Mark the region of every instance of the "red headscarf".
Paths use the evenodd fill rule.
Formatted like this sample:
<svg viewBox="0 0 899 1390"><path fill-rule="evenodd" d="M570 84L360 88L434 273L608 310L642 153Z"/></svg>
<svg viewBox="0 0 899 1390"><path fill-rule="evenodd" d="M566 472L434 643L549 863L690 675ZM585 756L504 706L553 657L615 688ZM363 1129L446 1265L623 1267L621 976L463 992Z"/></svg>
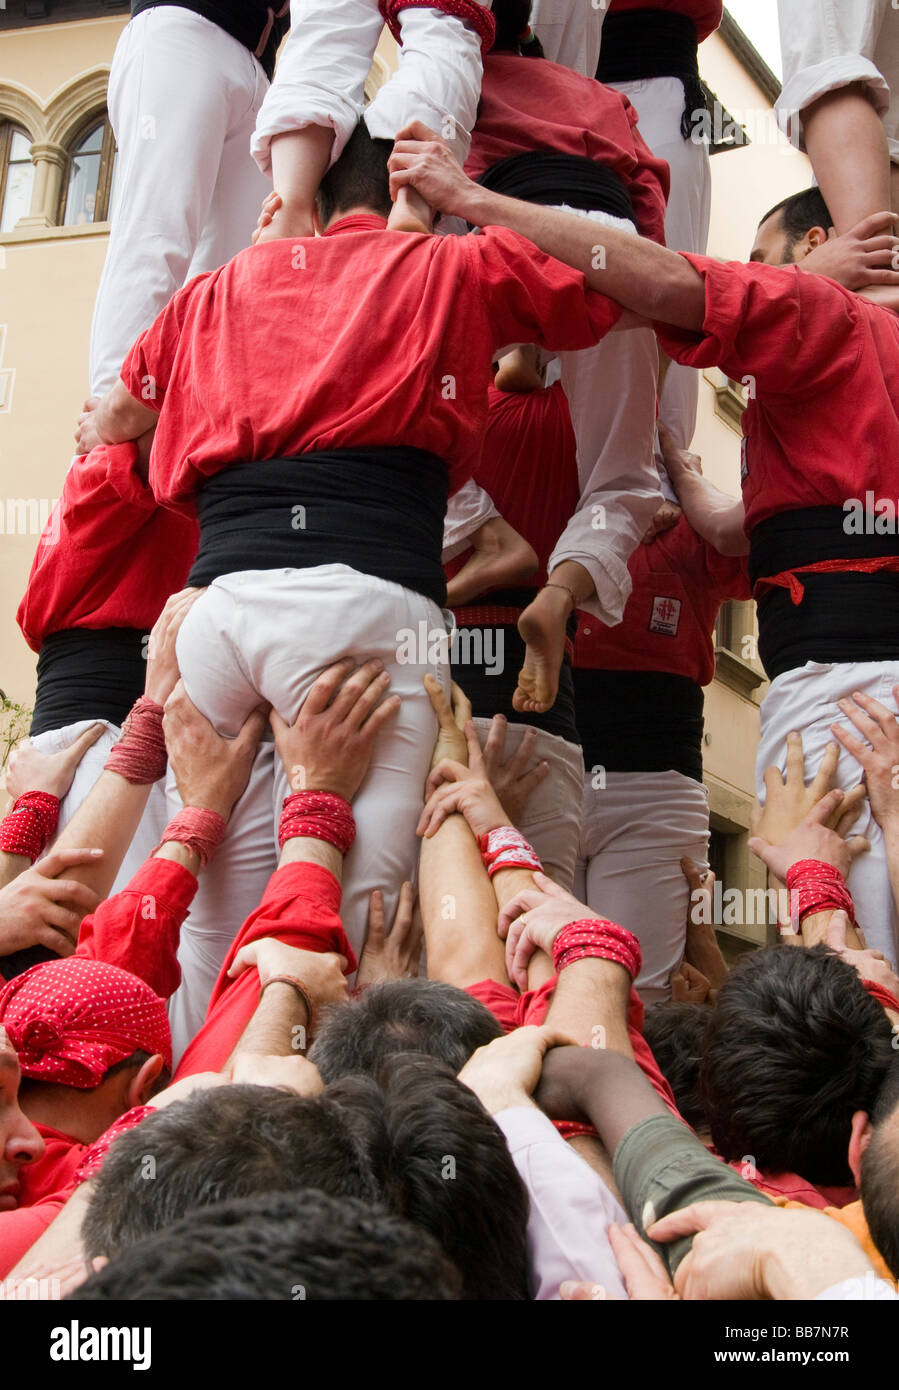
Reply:
<svg viewBox="0 0 899 1390"><path fill-rule="evenodd" d="M99 1085L108 1070L138 1050L162 1055L170 1069L172 1060L171 1037L165 1001L137 976L105 962L76 956L33 966L0 989L0 1019L15 1050L24 1076L88 1090Z"/></svg>

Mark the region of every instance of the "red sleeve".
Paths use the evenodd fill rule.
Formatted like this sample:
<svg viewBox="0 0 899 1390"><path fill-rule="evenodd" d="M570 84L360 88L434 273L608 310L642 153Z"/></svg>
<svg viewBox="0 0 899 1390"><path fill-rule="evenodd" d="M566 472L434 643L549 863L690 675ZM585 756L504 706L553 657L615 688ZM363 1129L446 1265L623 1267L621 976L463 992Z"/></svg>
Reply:
<svg viewBox="0 0 899 1390"><path fill-rule="evenodd" d="M471 256L482 285L483 305L491 330L494 349L516 341L532 342L553 350L575 350L596 344L616 325L622 311L618 304L588 287L584 275L538 250L531 242L506 228L490 227L478 236L461 238Z"/></svg>
<svg viewBox="0 0 899 1390"><path fill-rule="evenodd" d="M655 326L661 345L673 360L696 367L718 366L731 378L772 395L783 394L797 397L822 392L841 381L855 365L862 349L862 335L857 332L861 311L853 304L854 296L825 277L793 267L774 267L758 263L721 262L705 256L680 253L699 273L705 284L705 313L702 335L659 323ZM755 380L744 383L745 375Z"/></svg>
<svg viewBox="0 0 899 1390"><path fill-rule="evenodd" d="M655 156L641 135L637 126L638 114L632 104L625 99L626 112L632 128L632 134L638 163L628 185L638 230L643 236L665 246L665 219L670 189L670 170L667 162Z"/></svg>
<svg viewBox="0 0 899 1390"><path fill-rule="evenodd" d="M125 889L105 901L82 922L76 954L118 966L141 978L161 997L169 998L180 985L181 974L177 956L181 928L198 886L197 878L187 869L174 861L153 858L142 865Z"/></svg>
<svg viewBox="0 0 899 1390"><path fill-rule="evenodd" d="M243 972L233 980L228 977L228 968L243 946L268 936L299 949L342 954L347 960L347 975L356 970L356 957L342 927L339 914L341 886L329 871L316 864L296 863L279 868L271 878L259 907L248 917L233 942L212 994L204 1025L188 1047L176 1071L175 1080L204 1071L220 1071L256 1009L260 981L255 967Z"/></svg>
<svg viewBox="0 0 899 1390"><path fill-rule="evenodd" d="M5 1278L42 1235L59 1214L68 1198L75 1189L74 1183L70 1191L47 1199L39 1203L0 1215L0 1278Z"/></svg>

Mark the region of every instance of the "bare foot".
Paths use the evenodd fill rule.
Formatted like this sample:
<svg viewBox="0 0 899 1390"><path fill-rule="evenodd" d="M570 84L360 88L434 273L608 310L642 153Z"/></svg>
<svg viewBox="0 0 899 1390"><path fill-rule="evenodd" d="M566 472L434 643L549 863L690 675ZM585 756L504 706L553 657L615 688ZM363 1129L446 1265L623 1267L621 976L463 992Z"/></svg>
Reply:
<svg viewBox="0 0 899 1390"><path fill-rule="evenodd" d="M558 692L559 674L564 656L566 619L571 609L571 600L563 589L546 588L541 590L519 619L518 630L526 645L525 659L513 698L513 707L520 712L543 713L550 709L554 703Z"/></svg>
<svg viewBox="0 0 899 1390"><path fill-rule="evenodd" d="M529 345L513 349L500 359L494 379L494 385L497 390L509 393L526 393L544 389L544 383L537 369L537 348Z"/></svg>
<svg viewBox="0 0 899 1390"><path fill-rule="evenodd" d="M388 219L388 230L430 235L433 229L434 211L430 206L413 188L401 188Z"/></svg>
<svg viewBox="0 0 899 1390"><path fill-rule="evenodd" d="M485 522L472 538L474 548L468 560L447 585L447 607L453 607L467 602L492 588L512 586L523 583L533 575L539 563L536 553L525 539L501 518L495 517Z"/></svg>

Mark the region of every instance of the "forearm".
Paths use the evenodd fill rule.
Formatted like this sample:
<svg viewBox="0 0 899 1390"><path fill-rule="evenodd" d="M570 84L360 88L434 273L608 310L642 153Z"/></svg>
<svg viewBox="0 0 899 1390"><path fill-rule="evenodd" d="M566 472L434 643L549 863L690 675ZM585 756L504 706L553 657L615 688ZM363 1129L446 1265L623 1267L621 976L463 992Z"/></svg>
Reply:
<svg viewBox="0 0 899 1390"><path fill-rule="evenodd" d="M744 532L745 512L743 502L722 492L701 474L689 472L672 479L680 504L691 527L722 555L736 556L749 554L749 542Z"/></svg>
<svg viewBox="0 0 899 1390"><path fill-rule="evenodd" d="M4 888L23 872L31 866L31 859L26 855L13 854L3 851L0 855L0 889Z"/></svg>
<svg viewBox="0 0 899 1390"><path fill-rule="evenodd" d="M56 1269L79 1257L84 1258L84 1250L81 1238L81 1228L93 1191L92 1182L79 1184L53 1221L12 1270L10 1277L20 1279L38 1276L40 1272L50 1269Z"/></svg>
<svg viewBox="0 0 899 1390"><path fill-rule="evenodd" d="M293 836L285 841L279 860L278 869L294 863L309 863L318 865L329 871L340 884L342 880L343 855L337 847L324 840L307 836Z"/></svg>
<svg viewBox="0 0 899 1390"><path fill-rule="evenodd" d="M115 444L136 441L148 430L154 427L158 418L157 413L139 404L132 396L120 378L101 400L95 412L94 425L101 440L108 444Z"/></svg>
<svg viewBox="0 0 899 1390"><path fill-rule="evenodd" d="M269 1056L290 1056L305 1048L311 1021L305 1000L299 990L289 983L277 980L267 985L262 992L257 1007L237 1043L228 1061L227 1066L240 1054L261 1054ZM299 1037L302 1046L299 1050L295 1044Z"/></svg>
<svg viewBox="0 0 899 1390"><path fill-rule="evenodd" d="M882 826L886 851L887 867L893 899L899 911L899 827L888 822Z"/></svg>
<svg viewBox="0 0 899 1390"><path fill-rule="evenodd" d="M491 880L496 900L498 911L521 892L535 889L532 870L511 868L498 870ZM528 962L528 989L537 989L554 974L551 958L543 950L537 949Z"/></svg>
<svg viewBox="0 0 899 1390"><path fill-rule="evenodd" d="M56 841L55 848L101 848L104 854L94 863L65 869L61 876L82 883L104 898L108 895L145 810L150 791L150 784L132 784L118 773L104 770L85 800Z"/></svg>
<svg viewBox="0 0 899 1390"><path fill-rule="evenodd" d="M544 252L582 272L589 286L650 320L699 331L705 318L705 290L702 278L684 257L644 238L567 213L509 198L472 185L462 214L478 226L499 225L508 227L529 239Z"/></svg>
<svg viewBox="0 0 899 1390"><path fill-rule="evenodd" d="M546 1025L564 1033L582 1046L613 1051L633 1061L633 1053L627 1027L627 1014L631 982L626 970L615 962L597 957L588 957L571 964L562 971L546 1019Z"/></svg>
<svg viewBox="0 0 899 1390"><path fill-rule="evenodd" d="M422 840L419 877L419 900L424 930L429 977L464 987L488 978L508 984L504 945L497 934L497 900L472 831L461 814L455 813L448 816L434 836Z"/></svg>

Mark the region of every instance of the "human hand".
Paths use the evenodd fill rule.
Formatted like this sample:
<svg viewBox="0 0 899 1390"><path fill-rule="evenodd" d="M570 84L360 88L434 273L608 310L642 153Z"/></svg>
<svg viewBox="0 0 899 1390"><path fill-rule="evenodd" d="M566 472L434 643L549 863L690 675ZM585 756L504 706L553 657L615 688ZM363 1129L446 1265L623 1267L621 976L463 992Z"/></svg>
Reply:
<svg viewBox="0 0 899 1390"><path fill-rule="evenodd" d="M836 740L859 762L863 770L865 787L873 816L886 834L894 834L899 828L899 723L894 713L880 702L858 690L849 699L842 699L838 702L842 711L862 736L860 740L837 723L830 726ZM894 701L899 700L899 685L892 690Z"/></svg>
<svg viewBox="0 0 899 1390"><path fill-rule="evenodd" d="M147 666L145 685L145 696L163 707L176 686L180 674L176 654L176 640L181 625L193 604L206 590L201 588L187 588L170 596L150 633L146 654Z"/></svg>
<svg viewBox="0 0 899 1390"><path fill-rule="evenodd" d="M544 1057L548 1049L571 1044L572 1040L561 1032L548 1028L525 1025L477 1050L458 1074L458 1079L476 1094L490 1114L495 1114L505 1109L528 1104L540 1077Z"/></svg>
<svg viewBox="0 0 899 1390"><path fill-rule="evenodd" d="M664 466L674 491L679 494L679 484L691 477L702 477L702 461L700 456L677 445L668 429L661 422L657 425Z"/></svg>
<svg viewBox="0 0 899 1390"><path fill-rule="evenodd" d="M432 674L428 673L423 678L423 682L438 720L438 731L431 762L432 771L444 758L467 765L468 759L468 744L464 730L471 718L472 710L471 704L464 692L454 681L451 686L451 699L448 699L439 680Z"/></svg>
<svg viewBox="0 0 899 1390"><path fill-rule="evenodd" d="M254 968L258 971L261 989L278 976L285 975L297 978L305 987L314 1005L318 1007L344 1002L347 995L347 982L344 972L347 966L346 957L334 952L317 952L290 946L274 938L261 938L246 945L239 950L228 970L228 978L235 978L247 969Z"/></svg>
<svg viewBox="0 0 899 1390"><path fill-rule="evenodd" d="M212 810L228 820L234 805L246 789L256 752L265 724L265 713L258 708L252 712L235 738L221 737L188 697L180 679L165 704L163 727L169 762L184 806Z"/></svg>
<svg viewBox="0 0 899 1390"><path fill-rule="evenodd" d="M80 923L84 916L96 910L102 899L82 883L55 876L70 868L96 862L103 855L99 849L54 849L0 890L0 957L40 944L63 958L72 955L76 947Z"/></svg>
<svg viewBox="0 0 899 1390"><path fill-rule="evenodd" d="M671 1001L679 1003L705 1003L710 999L711 983L703 973L683 959L680 964L670 977Z"/></svg>
<svg viewBox="0 0 899 1390"><path fill-rule="evenodd" d="M846 878L853 860L871 847L868 840L858 835L844 839L839 832L828 828L828 821L845 805L848 795L836 787L826 794L797 826L778 844L773 844L763 836L757 834L749 838L748 846L781 882L785 882L788 869L794 864L805 859L817 859L832 865ZM861 805L856 800L852 820L857 817Z"/></svg>
<svg viewBox="0 0 899 1390"><path fill-rule="evenodd" d="M299 1053L290 1056L239 1052L234 1057L229 1068L231 1084L247 1084L276 1087L289 1090L304 1098L316 1096L324 1090L324 1084L316 1066Z"/></svg>
<svg viewBox="0 0 899 1390"><path fill-rule="evenodd" d="M25 739L12 750L6 764L4 778L6 788L13 801L28 791L41 791L62 800L70 789L77 768L88 749L95 744L105 731L106 726L98 721L81 733L68 748L56 753L48 753L38 750L30 739Z"/></svg>
<svg viewBox="0 0 899 1390"><path fill-rule="evenodd" d="M100 403L100 397L89 397L84 403L82 410L78 418L75 434L76 447L79 455L85 455L98 445L104 442L101 438L96 427L96 410Z"/></svg>
<svg viewBox="0 0 899 1390"><path fill-rule="evenodd" d="M883 987L899 999L899 980L889 960L881 952L865 948L855 949L847 945L847 934L851 925L847 914L841 910L833 912L827 925L823 942L855 969L862 981L870 981Z"/></svg>
<svg viewBox="0 0 899 1390"><path fill-rule="evenodd" d="M487 776L483 758L473 723L469 720L464 730L468 751L467 764L446 758L433 767L425 787L425 804L415 832L419 835L430 839L450 814L459 813L463 815L475 836L479 837L490 830L510 823L509 815L500 802Z"/></svg>
<svg viewBox="0 0 899 1390"><path fill-rule="evenodd" d="M436 133L420 121L414 121L398 133L388 165L391 197L395 202L401 188L412 186L433 209L448 215L457 215L477 223L477 210L483 191L467 177L449 147ZM469 210L476 215L468 219Z"/></svg>
<svg viewBox="0 0 899 1390"><path fill-rule="evenodd" d="M371 893L366 939L360 956L356 979L357 990L381 980L393 980L416 977L418 973L423 943L422 926L414 911L415 894L412 884L407 881L402 884L393 925L388 935L386 928L383 895L379 889Z"/></svg>
<svg viewBox="0 0 899 1390"><path fill-rule="evenodd" d="M657 510L641 540L641 544L650 544L659 535L671 529L678 524L683 515L681 507L676 503L665 499Z"/></svg>
<svg viewBox="0 0 899 1390"><path fill-rule="evenodd" d="M400 709L400 698L395 695L383 699L391 682L381 660L371 660L356 669L353 657L347 657L326 669L313 684L292 725L287 724L274 709L269 719L274 732L276 748L287 774L291 791L328 791L351 802L366 775L378 735Z"/></svg>
<svg viewBox="0 0 899 1390"><path fill-rule="evenodd" d="M312 208L304 204L288 205L280 194L272 190L263 201L260 213L251 240L254 245L264 242L280 239L298 239L315 237L315 227Z"/></svg>
<svg viewBox="0 0 899 1390"><path fill-rule="evenodd" d="M810 252L798 264L801 269L826 276L854 292L872 285L899 286L899 273L895 254L899 247L899 240L894 233L897 220L896 214L885 211L873 214L865 218L849 231L839 236L832 228L827 240Z"/></svg>
<svg viewBox="0 0 899 1390"><path fill-rule="evenodd" d="M778 766L772 765L765 770L766 797L764 807L755 806L751 822L753 834L775 845L780 844L802 822L832 787L840 750L835 742L827 746L811 783L806 787L802 735L792 731L787 737L785 772L782 776ZM844 837L858 816L865 797L864 785L859 784L833 803L825 823Z"/></svg>
<svg viewBox="0 0 899 1390"><path fill-rule="evenodd" d="M505 760L505 750L509 725L504 715L494 715L482 752L483 768L500 802L505 809L513 826L519 824L531 795L550 773L549 763L544 760L531 766L538 731L532 726L525 726L516 751Z"/></svg>
<svg viewBox="0 0 899 1390"><path fill-rule="evenodd" d="M554 939L565 926L586 918L600 919L600 915L589 908L541 872L535 872L534 877L535 888L520 892L500 910L497 927L499 937L506 939L506 964L510 980L521 989L527 989L527 963L536 950L543 950L551 959Z"/></svg>

